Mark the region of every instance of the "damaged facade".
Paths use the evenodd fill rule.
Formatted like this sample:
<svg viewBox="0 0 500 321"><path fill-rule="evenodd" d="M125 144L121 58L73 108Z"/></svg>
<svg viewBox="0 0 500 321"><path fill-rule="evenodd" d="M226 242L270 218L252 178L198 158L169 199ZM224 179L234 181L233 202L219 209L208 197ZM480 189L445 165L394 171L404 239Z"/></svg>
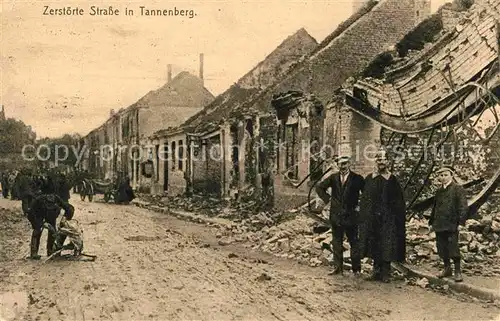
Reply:
<svg viewBox="0 0 500 321"><path fill-rule="evenodd" d="M474 127L489 111L495 120L500 96L499 34L500 4L497 0L478 0L474 1L458 0L451 4L447 4L404 36L396 45L394 50L382 52L371 62L360 77L349 80L345 85L346 105L356 114L382 127L392 137L397 136L392 143L413 141L413 145L426 141L427 146L442 146L446 143L466 147L472 144L479 144L486 147L495 140L494 136L499 127L498 118L483 138ZM447 160L441 154L423 163L425 152L422 147L416 153L417 159L407 159L398 164L402 169L400 174L405 186L405 192L409 198L409 207L417 206L417 200L432 188L430 180L433 169L438 162L452 162L463 176L472 176L466 173L473 171L478 182L469 182L473 196L469 201L469 215L473 215L489 196L494 193L500 182L500 169L494 150L490 160L493 168L486 173L478 168L471 169L472 157L479 157L469 153L465 160L458 160L456 154L450 153ZM384 136L379 132L374 138Z"/></svg>
<svg viewBox="0 0 500 321"><path fill-rule="evenodd" d="M278 208L295 206L306 200L311 180L321 168L317 166L316 149L326 144L338 148L342 143L349 148L349 141L355 139L366 140L372 133L370 122L343 109L340 87L349 77L362 71L378 53L395 44L422 19L422 15L431 10L429 2L412 0L400 1L386 0L381 2L369 1L319 45L309 39L307 47L293 48L294 52L284 56L283 61L271 63L266 69L262 68L273 54L255 68L203 110L178 128L156 132L151 138L158 139L159 145L174 147L173 143L185 142L187 150L183 149L187 159L183 167L183 175L174 175L164 168L174 169L174 164L158 164L156 169L160 181L169 183L163 190L170 188L174 194L184 190L197 193L213 193L221 197L272 199ZM310 38L305 31L298 31L302 39ZM366 170L369 166L359 162L358 168ZM287 41L276 49L283 49Z"/></svg>
<svg viewBox="0 0 500 321"><path fill-rule="evenodd" d="M163 145L170 146L170 150L174 150L172 156L158 165L159 181L163 183L163 189L174 195L186 191L198 193L211 193L221 197L236 196L239 192L259 180L258 172L264 167L259 162L264 162L262 148L257 153L256 140L265 141L257 137L262 133L275 134L266 128L276 126L275 118L248 108L245 104L256 97L263 90L274 84L277 78L287 72L298 59L309 53L316 47L317 42L303 28L289 37L262 61L201 111L176 128L158 131L151 138L156 139ZM184 157L182 168L173 165L181 158L180 152ZM183 147L175 149L182 142Z"/></svg>
<svg viewBox="0 0 500 321"><path fill-rule="evenodd" d="M374 137L379 137L380 125L345 107L342 86L366 72L371 62L381 53L393 48L430 13L430 2L423 0L386 0L382 1L368 1L319 45L303 29L285 40L277 49L235 84L179 126L168 127L162 120L156 129L133 137L143 146L148 146L140 165L132 164L137 182L143 191L155 194L212 193L220 197L269 199L279 208L296 206L305 202L312 182L325 167L318 165L318 156L323 146L330 146L326 151L329 157L339 152L352 154L371 143ZM354 166L356 171L366 175L372 168L372 164L361 158L355 158Z"/></svg>

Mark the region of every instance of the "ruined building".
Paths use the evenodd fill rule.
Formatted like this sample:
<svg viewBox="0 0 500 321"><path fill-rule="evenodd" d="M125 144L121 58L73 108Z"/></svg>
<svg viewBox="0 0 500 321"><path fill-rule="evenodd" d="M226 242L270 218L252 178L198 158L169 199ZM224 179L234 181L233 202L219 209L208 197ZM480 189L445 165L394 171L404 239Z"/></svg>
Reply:
<svg viewBox="0 0 500 321"><path fill-rule="evenodd" d="M419 146L442 146L449 143L453 146L479 144L484 146L484 157L489 157L488 166L482 168L473 164L475 155L469 152L463 160L451 153L447 159L441 155L432 155L424 160L428 147L417 149L415 158L408 157L397 165L402 168L400 175L411 207L430 187L429 181L434 168L441 162L448 162L460 169L459 174L465 179L481 178L485 184L476 186L476 190L470 193L475 196L469 202L471 213L496 189L500 181L499 156L495 147L487 147L498 138L497 131L500 126L497 113L500 100L500 71L499 44L500 2L496 0L478 0L474 1L458 0L443 7L404 36L396 45L394 49L381 52L358 77L345 84L346 105L359 117L374 125L369 131L372 142L378 141L388 147L396 145L409 146L407 142ZM490 130L480 135L477 125L482 120L488 121Z"/></svg>
<svg viewBox="0 0 500 321"><path fill-rule="evenodd" d="M134 187L138 187L141 179L140 175L141 169L139 156L149 136L153 133L161 129L178 125L200 110L215 98L204 86L203 77L203 54L200 54L200 78L184 71L172 78L172 71L169 65L167 73L168 79L166 84L157 90L151 91L130 106L116 112L112 110L108 119L105 123L84 137L85 144L89 149L83 162L83 169L88 169L98 177L111 179L116 174L128 175L131 179ZM152 156L146 152L144 156L147 160ZM103 150L102 146L108 146Z"/></svg>
<svg viewBox="0 0 500 321"><path fill-rule="evenodd" d="M160 160L156 151L154 167L158 176L152 184L154 193L161 193L166 192L171 195L184 192L187 188L195 192L210 193L225 197L245 186L245 175L244 166L246 157L252 157L244 152L245 143L250 141L249 135L253 135L253 123L244 117L232 121L230 114L265 89L272 85L297 62L300 58L309 53L316 47L318 43L304 29L300 29L294 34L288 37L262 61L244 75L232 86L181 125L175 128L166 128L155 133L151 138L151 143L156 146L157 151L167 153L168 157ZM217 151L214 146L225 146ZM234 146L234 150L228 150L229 146Z"/></svg>

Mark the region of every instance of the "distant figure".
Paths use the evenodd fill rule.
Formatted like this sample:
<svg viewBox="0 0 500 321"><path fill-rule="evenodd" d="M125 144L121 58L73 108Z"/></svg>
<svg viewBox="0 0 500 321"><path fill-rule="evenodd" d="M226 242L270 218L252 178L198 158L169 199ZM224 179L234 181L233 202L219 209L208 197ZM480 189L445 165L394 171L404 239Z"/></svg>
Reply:
<svg viewBox="0 0 500 321"><path fill-rule="evenodd" d="M9 183L9 176L8 172L3 172L0 177L0 181L2 186L2 194L5 199L7 199L9 195L10 186Z"/></svg>
<svg viewBox="0 0 500 321"><path fill-rule="evenodd" d="M454 278L456 282L463 282L461 271L461 257L459 245L459 225L465 225L468 212L468 207L466 194L464 189L459 185L455 183L453 177L454 173L454 169L448 166L444 166L435 171L442 186L436 192L434 203L429 222L436 235L436 242L438 253L444 264L444 271L437 277L442 278L452 276L452 271L450 259L454 261Z"/></svg>
<svg viewBox="0 0 500 321"><path fill-rule="evenodd" d="M19 172L17 171L13 171L9 176L8 182L10 189L11 199L14 200L19 200L19 177L20 179Z"/></svg>
<svg viewBox="0 0 500 321"><path fill-rule="evenodd" d="M35 178L31 171L27 170L28 169L23 169L19 175L18 183L19 197L21 200L23 213L27 216L32 202L34 198L38 191L38 187L36 183Z"/></svg>
<svg viewBox="0 0 500 321"><path fill-rule="evenodd" d="M361 257L368 257L372 258L374 262L372 275L367 280L376 280L384 282L390 282L391 262L404 262L406 251L406 206L403 191L398 180L389 170L388 164L389 162L385 151L379 151L376 156L376 170L365 178L365 186L360 201L360 241Z"/></svg>
<svg viewBox="0 0 500 321"><path fill-rule="evenodd" d="M131 202L135 197L133 190L130 184L130 179L129 177L125 177L119 185L117 195L116 203L121 204L127 204Z"/></svg>
<svg viewBox="0 0 500 321"><path fill-rule="evenodd" d="M70 198L70 193L71 187L67 177L64 173L59 173L57 177L57 183L58 181L57 188L57 193L58 195L63 201L68 202Z"/></svg>

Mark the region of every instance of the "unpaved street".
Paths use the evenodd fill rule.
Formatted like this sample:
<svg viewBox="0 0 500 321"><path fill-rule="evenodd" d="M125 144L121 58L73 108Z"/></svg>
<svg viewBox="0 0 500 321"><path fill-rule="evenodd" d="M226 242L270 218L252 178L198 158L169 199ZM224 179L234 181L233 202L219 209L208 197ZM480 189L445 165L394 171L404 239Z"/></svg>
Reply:
<svg viewBox="0 0 500 321"><path fill-rule="evenodd" d="M20 215L20 202L0 199L0 211L4 208L16 209L10 214L19 218L1 226L2 260L0 270L0 320L369 320L490 320L499 315L500 309L479 303L462 302L455 297L442 295L402 283L377 284L355 279L348 275L344 278L329 276L325 268L313 268L251 251L241 245L219 246L213 228L182 221L167 215L155 213L133 206L119 206L110 204L81 202L74 195L71 200L77 209L75 216L80 222L84 230L85 252L99 256L96 262L56 261L43 264L43 260L34 262L23 259L29 252L29 223ZM39 254L45 255L45 231Z"/></svg>

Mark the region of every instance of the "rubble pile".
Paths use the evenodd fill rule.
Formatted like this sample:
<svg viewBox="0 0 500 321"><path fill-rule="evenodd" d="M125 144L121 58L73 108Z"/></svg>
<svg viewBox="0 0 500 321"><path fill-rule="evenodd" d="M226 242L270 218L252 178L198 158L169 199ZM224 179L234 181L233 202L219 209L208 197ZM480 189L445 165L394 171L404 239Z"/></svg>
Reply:
<svg viewBox="0 0 500 321"><path fill-rule="evenodd" d="M464 273L469 275L480 274L484 276L491 276L500 275L500 267L498 263L500 259L500 212L485 216L480 219L469 219L459 233L459 241L461 253L463 260L463 267ZM437 251L434 232L430 233L428 223L426 219L415 219L410 220L407 224L407 255L409 263L417 265L433 264L435 266L441 263L437 253Z"/></svg>
<svg viewBox="0 0 500 321"><path fill-rule="evenodd" d="M294 213L294 218L287 220L280 224L276 225L272 223L272 219L263 212L248 219L243 219L239 223L227 228L216 235L221 239L221 244L225 244L233 242L242 242L246 243L248 247L268 253L272 254L278 257L297 260L301 263L315 267L323 264L328 265L331 258L331 254L327 249L323 250L322 243L329 244L331 241L331 233L328 231L319 235L313 233L313 228L316 224L314 220L305 216Z"/></svg>
<svg viewBox="0 0 500 321"><path fill-rule="evenodd" d="M218 217L232 220L238 222L245 220L245 225L251 226L252 229L260 229L266 226L273 226L294 217L287 212L283 212L272 210L262 210L257 201L247 201L243 202L222 200L220 199L194 195L192 197L176 196L157 196L146 194L142 194L138 197L152 205L174 210L181 210L211 217Z"/></svg>
<svg viewBox="0 0 500 321"><path fill-rule="evenodd" d="M153 205L169 209L186 210L184 211L194 212L211 217L215 216L226 206L225 201L219 199L199 196L196 195L192 197L174 196L170 196L166 197L162 196L146 194L141 194L139 197Z"/></svg>
<svg viewBox="0 0 500 321"><path fill-rule="evenodd" d="M219 245L228 245L232 243L244 243L248 246L279 257L297 260L302 263L312 266L326 265L331 257L330 251L322 249L322 243L330 244L332 235L329 230L320 235L314 234L313 229L317 223L312 219L303 215L298 211L279 212L275 211L259 211L255 204L249 202L241 203L196 196L190 197L164 197L145 194L138 196L150 205L175 210L183 210L206 216L230 219L233 223L220 229L216 236L219 240Z"/></svg>
<svg viewBox="0 0 500 321"><path fill-rule="evenodd" d="M216 235L220 245L228 245L232 243L242 243L251 248L272 254L278 257L296 260L301 263L314 267L322 265L329 265L332 260L332 255L329 249L332 237L330 229L315 233L315 227L321 224L302 213L306 209L286 212L266 211L259 212L253 203L238 203L198 196L190 197L161 197L148 195L140 196L152 205L170 209L179 209L203 215L228 219L233 223L222 227ZM461 252L464 260L463 267L464 273L469 275L478 274L485 276L493 276L500 275L500 236L500 210L488 202L481 208L482 219L470 219L460 233L460 240ZM432 265L436 266L441 263L437 253L435 238L435 233L430 231L427 219L415 217L407 223L407 255L408 263L415 265ZM344 239L344 261L350 262L350 248L348 242ZM362 267L367 267L364 259Z"/></svg>

